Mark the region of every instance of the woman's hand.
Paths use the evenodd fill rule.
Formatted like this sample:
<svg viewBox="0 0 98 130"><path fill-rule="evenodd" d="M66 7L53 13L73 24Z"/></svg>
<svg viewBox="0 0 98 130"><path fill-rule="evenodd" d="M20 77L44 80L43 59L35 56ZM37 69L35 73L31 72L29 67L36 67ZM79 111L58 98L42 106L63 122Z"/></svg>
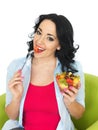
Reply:
<svg viewBox="0 0 98 130"><path fill-rule="evenodd" d="M72 86L70 86L69 89L64 89L64 93L63 94L64 98L64 102L67 108L71 103L73 103L75 101L78 91L79 87L78 89Z"/></svg>
<svg viewBox="0 0 98 130"><path fill-rule="evenodd" d="M23 92L23 79L21 70L18 70L13 76L11 80L9 81L8 86L13 96L13 101L14 99L17 100L15 99L21 100L21 99Z"/></svg>
<svg viewBox="0 0 98 130"><path fill-rule="evenodd" d="M19 117L19 112L20 104L23 92L23 79L21 70L18 70L13 76L11 80L9 81L8 86L13 96L11 101L10 104L8 104L5 108L5 110L9 118L14 120L17 119L18 115Z"/></svg>

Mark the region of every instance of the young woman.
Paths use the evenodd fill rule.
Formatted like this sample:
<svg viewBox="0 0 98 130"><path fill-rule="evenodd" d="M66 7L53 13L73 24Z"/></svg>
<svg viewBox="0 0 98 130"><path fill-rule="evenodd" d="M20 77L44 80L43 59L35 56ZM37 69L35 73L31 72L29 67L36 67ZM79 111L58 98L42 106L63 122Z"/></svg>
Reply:
<svg viewBox="0 0 98 130"><path fill-rule="evenodd" d="M84 74L82 70L81 66L79 62L75 61L75 54L79 47L75 48L73 42L74 44L73 35L73 29L71 24L68 19L64 16L55 14L46 14L44 15L40 15L35 24L34 28L34 32L31 38L31 42L28 42L29 47L28 51L34 51L22 69L22 67L26 59L27 58L21 58L13 61L8 67L7 82L6 105L5 110L9 118L9 119L5 124L2 130L18 129L33 130L74 130L74 126L71 120L71 116L77 119L81 117L85 109L84 96L85 98L84 89ZM77 85L78 87L76 88L71 85L69 89L65 89L62 93L60 90L56 79L56 75L63 72L71 72L80 76L80 81ZM18 120L17 122L17 118L19 118Z"/></svg>

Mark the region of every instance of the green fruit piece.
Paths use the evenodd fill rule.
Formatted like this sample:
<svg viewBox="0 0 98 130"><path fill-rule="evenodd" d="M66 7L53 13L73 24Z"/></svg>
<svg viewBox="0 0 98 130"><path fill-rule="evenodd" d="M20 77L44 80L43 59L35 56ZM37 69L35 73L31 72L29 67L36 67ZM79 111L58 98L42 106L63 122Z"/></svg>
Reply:
<svg viewBox="0 0 98 130"><path fill-rule="evenodd" d="M58 83L59 81L59 86L61 89L68 88L68 85L65 79L59 79Z"/></svg>

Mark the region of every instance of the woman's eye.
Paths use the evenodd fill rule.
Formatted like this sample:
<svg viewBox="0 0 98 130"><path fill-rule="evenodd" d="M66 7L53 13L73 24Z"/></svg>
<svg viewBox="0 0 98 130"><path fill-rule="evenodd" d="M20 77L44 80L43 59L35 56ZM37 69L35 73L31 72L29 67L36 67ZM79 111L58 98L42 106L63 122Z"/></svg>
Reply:
<svg viewBox="0 0 98 130"><path fill-rule="evenodd" d="M41 33L38 29L36 32L37 35L40 35Z"/></svg>
<svg viewBox="0 0 98 130"><path fill-rule="evenodd" d="M49 42L50 41L54 41L54 38L50 37L48 37Z"/></svg>

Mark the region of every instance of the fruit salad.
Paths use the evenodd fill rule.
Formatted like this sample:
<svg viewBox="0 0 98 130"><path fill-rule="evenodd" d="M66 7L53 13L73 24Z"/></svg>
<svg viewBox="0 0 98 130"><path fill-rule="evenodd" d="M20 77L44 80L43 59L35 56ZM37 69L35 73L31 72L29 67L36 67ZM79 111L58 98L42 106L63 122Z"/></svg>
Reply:
<svg viewBox="0 0 98 130"><path fill-rule="evenodd" d="M75 87L76 88L77 88L79 83L80 83L80 76L76 75L75 75L71 72L63 72L61 73L56 75L56 79L59 87L60 89L60 91L64 91L64 89L67 89L71 86Z"/></svg>

